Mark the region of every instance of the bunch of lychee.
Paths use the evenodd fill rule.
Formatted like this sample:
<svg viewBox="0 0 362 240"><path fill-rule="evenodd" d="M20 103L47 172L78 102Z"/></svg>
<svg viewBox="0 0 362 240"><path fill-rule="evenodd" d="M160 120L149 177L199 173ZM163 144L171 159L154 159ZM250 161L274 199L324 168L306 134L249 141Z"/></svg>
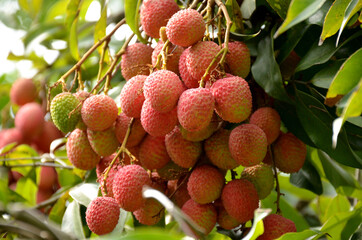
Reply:
<svg viewBox="0 0 362 240"><path fill-rule="evenodd" d="M118 221L119 207L132 213L141 224L154 225L164 216L164 208L155 200L142 198L142 187L147 185L166 194L196 223L208 234L216 224L225 229L232 229L253 219L255 210L259 207L259 200L267 197L274 188L273 164L285 173L296 172L302 167L306 156L306 145L290 133L282 133L280 116L276 110L267 106L253 107L252 92L246 79L250 70L250 53L244 42L230 42L223 72L218 64L219 58L212 62L223 47L212 41L203 41L206 26L203 18L195 9L180 10L174 0L144 0L140 13L142 28L146 34L153 38L161 38L155 49L148 45L140 43L129 45L121 61L121 70L126 82L120 95L120 112L114 100L105 95L92 95L84 92L60 94L53 99L51 106L51 115L56 126L65 133L70 132L67 143L68 159L78 168L88 170L97 167L98 180L101 184L103 197L96 198L89 206L87 212L87 224L96 235L111 232ZM225 174L241 165L245 167L241 175L226 183ZM127 136L126 150L117 158L116 153ZM280 230L281 234L288 231L296 231L294 226Z"/></svg>

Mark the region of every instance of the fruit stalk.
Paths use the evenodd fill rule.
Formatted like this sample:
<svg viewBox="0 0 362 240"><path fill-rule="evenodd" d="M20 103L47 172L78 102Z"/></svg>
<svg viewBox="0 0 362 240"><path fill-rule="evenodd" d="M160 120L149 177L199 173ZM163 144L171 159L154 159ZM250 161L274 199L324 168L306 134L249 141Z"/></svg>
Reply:
<svg viewBox="0 0 362 240"><path fill-rule="evenodd" d="M274 176L276 183L277 198L275 204L276 202L277 207L276 210L276 214L281 214L280 203L280 196L282 195L280 191L280 187L278 177L277 169L275 163L275 162L272 151L270 145L268 148L269 153L271 157L273 170L274 172Z"/></svg>

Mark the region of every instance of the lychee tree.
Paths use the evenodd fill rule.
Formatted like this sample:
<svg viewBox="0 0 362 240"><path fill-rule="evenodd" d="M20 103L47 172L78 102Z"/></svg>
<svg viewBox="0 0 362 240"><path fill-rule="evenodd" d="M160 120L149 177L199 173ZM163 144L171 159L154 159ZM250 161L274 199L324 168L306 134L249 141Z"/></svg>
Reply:
<svg viewBox="0 0 362 240"><path fill-rule="evenodd" d="M362 1L358 0L265 0L137 0L80 0L20 1L2 0L0 4L0 29L21 34L21 51L14 49L6 50L7 62L22 67L31 62L31 72L21 68L0 74L0 237L7 239L183 239L187 236L202 239L362 239L362 172L362 69Z"/></svg>

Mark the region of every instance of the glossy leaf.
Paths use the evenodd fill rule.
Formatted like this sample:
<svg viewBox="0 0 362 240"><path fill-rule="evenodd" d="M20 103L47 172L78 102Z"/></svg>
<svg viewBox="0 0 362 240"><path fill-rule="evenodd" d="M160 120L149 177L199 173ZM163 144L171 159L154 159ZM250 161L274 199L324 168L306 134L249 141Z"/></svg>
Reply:
<svg viewBox="0 0 362 240"><path fill-rule="evenodd" d="M357 13L357 12L361 10L362 6L362 1L360 0L351 0L345 12L343 20L341 24L341 26L339 30L336 44L337 46L342 32L346 25L353 15Z"/></svg>
<svg viewBox="0 0 362 240"><path fill-rule="evenodd" d="M334 197L329 203L324 214L325 215L320 216L322 222L324 222L335 214L338 213L343 212L347 212L350 210L351 206L346 196L338 195Z"/></svg>
<svg viewBox="0 0 362 240"><path fill-rule="evenodd" d="M286 18L275 34L274 39L292 27L306 19L312 15L322 6L325 1L326 0L303 0L305 1L292 0L290 3Z"/></svg>
<svg viewBox="0 0 362 240"><path fill-rule="evenodd" d="M285 19L287 15L288 8L290 4L291 0L267 0L267 1L272 8L276 11L281 18Z"/></svg>
<svg viewBox="0 0 362 240"><path fill-rule="evenodd" d="M297 197L302 200L309 201L310 201L317 197L317 195L311 191L304 188L302 188L298 187L291 183L290 178L291 177L287 176L280 175L278 176L280 187L283 190L281 191L287 195L291 195Z"/></svg>
<svg viewBox="0 0 362 240"><path fill-rule="evenodd" d="M141 0L124 0L125 15L126 21L126 22L134 33L137 35L138 39L139 40L143 43L145 43L147 42L142 36L139 30L139 12Z"/></svg>
<svg viewBox="0 0 362 240"><path fill-rule="evenodd" d="M75 236L79 239L85 239L80 212L80 206L78 202L76 201L72 201L67 207L62 220L61 230L69 234Z"/></svg>
<svg viewBox="0 0 362 240"><path fill-rule="evenodd" d="M244 30L243 22L243 18L238 2L235 0L227 0L225 4L226 7L232 22L233 22L231 29L232 32L243 32Z"/></svg>
<svg viewBox="0 0 362 240"><path fill-rule="evenodd" d="M291 240L289 239L298 240L303 240L308 239L317 235L318 233L319 232L309 229L308 229L301 232L289 233L287 233L276 239L279 240Z"/></svg>
<svg viewBox="0 0 362 240"><path fill-rule="evenodd" d="M91 201L97 197L98 193L99 186L98 184L94 184L86 183L72 189L69 193L69 194L74 200L83 205L87 207Z"/></svg>
<svg viewBox="0 0 362 240"><path fill-rule="evenodd" d="M314 75L312 79L310 80L312 84L318 87L328 89L332 82L334 77L340 68L344 61L342 60L337 60L339 61L334 61L323 69Z"/></svg>

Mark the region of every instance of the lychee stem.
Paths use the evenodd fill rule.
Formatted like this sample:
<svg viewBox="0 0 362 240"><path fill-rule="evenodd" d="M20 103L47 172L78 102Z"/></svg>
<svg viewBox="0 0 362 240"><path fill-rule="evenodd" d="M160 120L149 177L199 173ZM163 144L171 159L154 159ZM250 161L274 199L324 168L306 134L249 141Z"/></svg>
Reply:
<svg viewBox="0 0 362 240"><path fill-rule="evenodd" d="M101 55L99 61L99 68L97 76L97 81L99 81L101 77L101 72L102 74L104 60L106 51L108 47L108 45L110 41L110 39L106 40L102 48Z"/></svg>
<svg viewBox="0 0 362 240"><path fill-rule="evenodd" d="M227 11L227 9L223 2L219 0L214 0L218 6L222 11L226 21L226 29L224 43L224 49L227 49L224 51L219 63L223 70L223 68L224 64L228 50L228 46L230 34L230 30L231 28L232 22L229 15Z"/></svg>
<svg viewBox="0 0 362 240"><path fill-rule="evenodd" d="M154 67L158 69L160 69L161 57L162 59L162 69L166 69L167 59L168 52L168 48L170 41L167 39L164 43L164 44L160 52L157 57L157 60Z"/></svg>
<svg viewBox="0 0 362 240"><path fill-rule="evenodd" d="M201 1L199 0L194 0L190 6L188 7L191 9L193 9L197 7L197 4Z"/></svg>
<svg viewBox="0 0 362 240"><path fill-rule="evenodd" d="M276 208L276 214L281 214L280 203L280 196L282 195L280 191L280 187L278 177L277 169L275 163L275 162L271 148L270 144L268 147L268 149L269 153L272 160L272 165L274 173L274 176L276 183L277 198L275 204L276 202L277 207Z"/></svg>

